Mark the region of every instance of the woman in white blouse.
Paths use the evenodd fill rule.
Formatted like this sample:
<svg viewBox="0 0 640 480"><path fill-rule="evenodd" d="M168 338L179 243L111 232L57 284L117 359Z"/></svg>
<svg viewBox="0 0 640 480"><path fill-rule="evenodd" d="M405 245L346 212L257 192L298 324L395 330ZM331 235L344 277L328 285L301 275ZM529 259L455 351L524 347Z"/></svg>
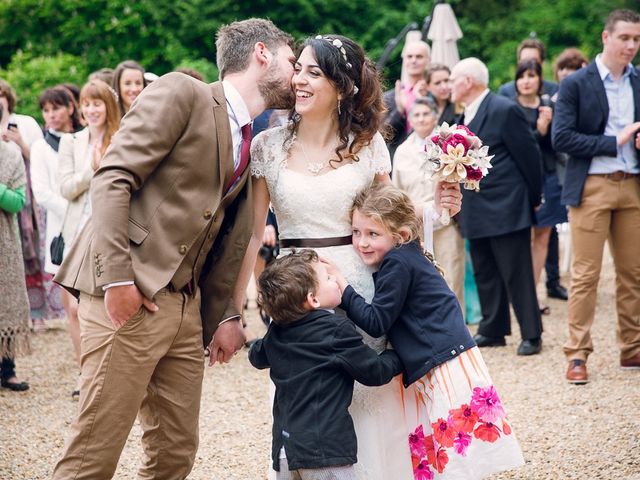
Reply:
<svg viewBox="0 0 640 480"><path fill-rule="evenodd" d="M118 109L115 91L102 80L91 80L83 86L80 96L80 110L87 124L86 128L74 134L64 135L61 140L59 154L59 175L60 193L69 203L62 231L65 242L65 254L91 215L91 206L89 192L89 185L94 172L98 168L100 160L119 126L120 117ZM80 332L77 314L78 302L72 295L65 290L63 299L69 318L70 332L78 364L80 360ZM76 400L80 394L77 387L71 394Z"/></svg>

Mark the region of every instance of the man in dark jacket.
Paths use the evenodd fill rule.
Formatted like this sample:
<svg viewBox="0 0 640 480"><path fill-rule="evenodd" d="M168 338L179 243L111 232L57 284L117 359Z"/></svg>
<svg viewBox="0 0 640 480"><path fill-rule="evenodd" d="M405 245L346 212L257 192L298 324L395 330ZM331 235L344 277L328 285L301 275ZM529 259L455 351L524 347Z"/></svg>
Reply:
<svg viewBox="0 0 640 480"><path fill-rule="evenodd" d="M563 348L569 363L565 378L572 384L588 383L586 361L593 348L590 331L595 316L596 296L605 241L609 243L616 269L616 300L621 367L640 369L640 259L638 245L640 234L640 155L638 148L640 125L640 77L631 63L640 48L640 14L627 10L616 10L609 15L602 33L603 50L591 64L564 79L561 84L552 127L552 139L555 150L570 154L562 196L563 204L568 205L572 242L571 292L569 298L569 338Z"/></svg>
<svg viewBox="0 0 640 480"><path fill-rule="evenodd" d="M384 385L402 371L402 364L395 352L388 350L379 355L365 344L350 320L325 309L332 309L341 303L341 293L336 280L328 275L325 265L319 262L316 252L304 250L278 259L265 269L259 280L259 303L273 320L264 338L254 344L249 353L250 362L257 368L270 368L270 376L276 387L273 409L272 454L274 469L280 472L278 478L307 478L306 474L315 473L317 478L333 478L341 480L355 480L353 464L357 462L357 442L353 422L348 410L353 394L354 380L369 386Z"/></svg>
<svg viewBox="0 0 640 480"><path fill-rule="evenodd" d="M510 334L509 302L512 306L520 326L522 341L518 349L519 356L540 353L542 327L533 274L530 239L530 228L533 222L534 208L541 203L542 183L542 166L539 148L523 111L515 102L491 93L488 89L488 70L482 62L475 58L467 58L458 63L451 72L452 101L465 103L463 123L489 147L489 154L494 156L489 174L481 183L479 192L464 190L460 222L462 234L468 239L483 316L475 340L479 347L506 345L504 336Z"/></svg>

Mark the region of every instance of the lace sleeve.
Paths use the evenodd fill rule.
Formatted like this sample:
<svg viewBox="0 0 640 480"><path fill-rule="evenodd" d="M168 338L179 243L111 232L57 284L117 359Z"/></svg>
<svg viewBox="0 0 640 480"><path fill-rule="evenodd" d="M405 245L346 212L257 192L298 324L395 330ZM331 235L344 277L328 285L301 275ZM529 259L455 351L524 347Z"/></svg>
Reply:
<svg viewBox="0 0 640 480"><path fill-rule="evenodd" d="M381 174L389 174L391 171L391 163L389 151L383 138L380 133L376 133L372 140L370 145L372 153L371 165L376 175Z"/></svg>
<svg viewBox="0 0 640 480"><path fill-rule="evenodd" d="M268 168L270 163L268 157L266 149L267 142L265 140L267 137L266 132L262 132L252 140L250 154L251 161L250 166L251 175L256 178L265 177L267 176Z"/></svg>

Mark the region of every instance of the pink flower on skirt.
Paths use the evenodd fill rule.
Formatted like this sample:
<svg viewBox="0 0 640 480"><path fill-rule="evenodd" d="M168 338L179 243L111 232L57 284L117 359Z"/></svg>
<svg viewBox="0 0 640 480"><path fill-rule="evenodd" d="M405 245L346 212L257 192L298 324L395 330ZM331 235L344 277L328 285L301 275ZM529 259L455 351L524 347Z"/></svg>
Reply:
<svg viewBox="0 0 640 480"><path fill-rule="evenodd" d="M409 435L409 442L411 454L421 459L427 454L427 451L425 443L425 437L423 431L423 426L419 425L412 434Z"/></svg>
<svg viewBox="0 0 640 480"><path fill-rule="evenodd" d="M454 439L454 448L455 452L463 456L466 456L466 452L473 438L468 434L463 432L459 432Z"/></svg>
<svg viewBox="0 0 640 480"><path fill-rule="evenodd" d="M413 471L414 475L414 480L433 480L435 475L424 459L419 462L414 462L414 467Z"/></svg>
<svg viewBox="0 0 640 480"><path fill-rule="evenodd" d="M471 402L471 407L473 411L477 413L480 418L485 422L495 423L498 419L503 418L506 414L502 405L499 397L493 385L485 388L475 387L473 391Z"/></svg>

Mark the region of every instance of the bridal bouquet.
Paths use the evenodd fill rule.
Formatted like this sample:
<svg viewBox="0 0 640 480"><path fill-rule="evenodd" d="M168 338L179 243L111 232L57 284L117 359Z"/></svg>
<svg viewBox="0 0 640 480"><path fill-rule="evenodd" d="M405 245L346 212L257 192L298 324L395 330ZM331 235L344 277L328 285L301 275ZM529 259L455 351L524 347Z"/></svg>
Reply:
<svg viewBox="0 0 640 480"><path fill-rule="evenodd" d="M489 146L483 146L482 141L464 125L450 125L445 122L437 128L426 144L424 151L434 179L440 181L455 183L464 183L464 189L479 191L479 181L488 174L488 169L492 167L490 161L494 155L488 155ZM445 225L449 224L450 218L448 209L444 209L439 220Z"/></svg>

